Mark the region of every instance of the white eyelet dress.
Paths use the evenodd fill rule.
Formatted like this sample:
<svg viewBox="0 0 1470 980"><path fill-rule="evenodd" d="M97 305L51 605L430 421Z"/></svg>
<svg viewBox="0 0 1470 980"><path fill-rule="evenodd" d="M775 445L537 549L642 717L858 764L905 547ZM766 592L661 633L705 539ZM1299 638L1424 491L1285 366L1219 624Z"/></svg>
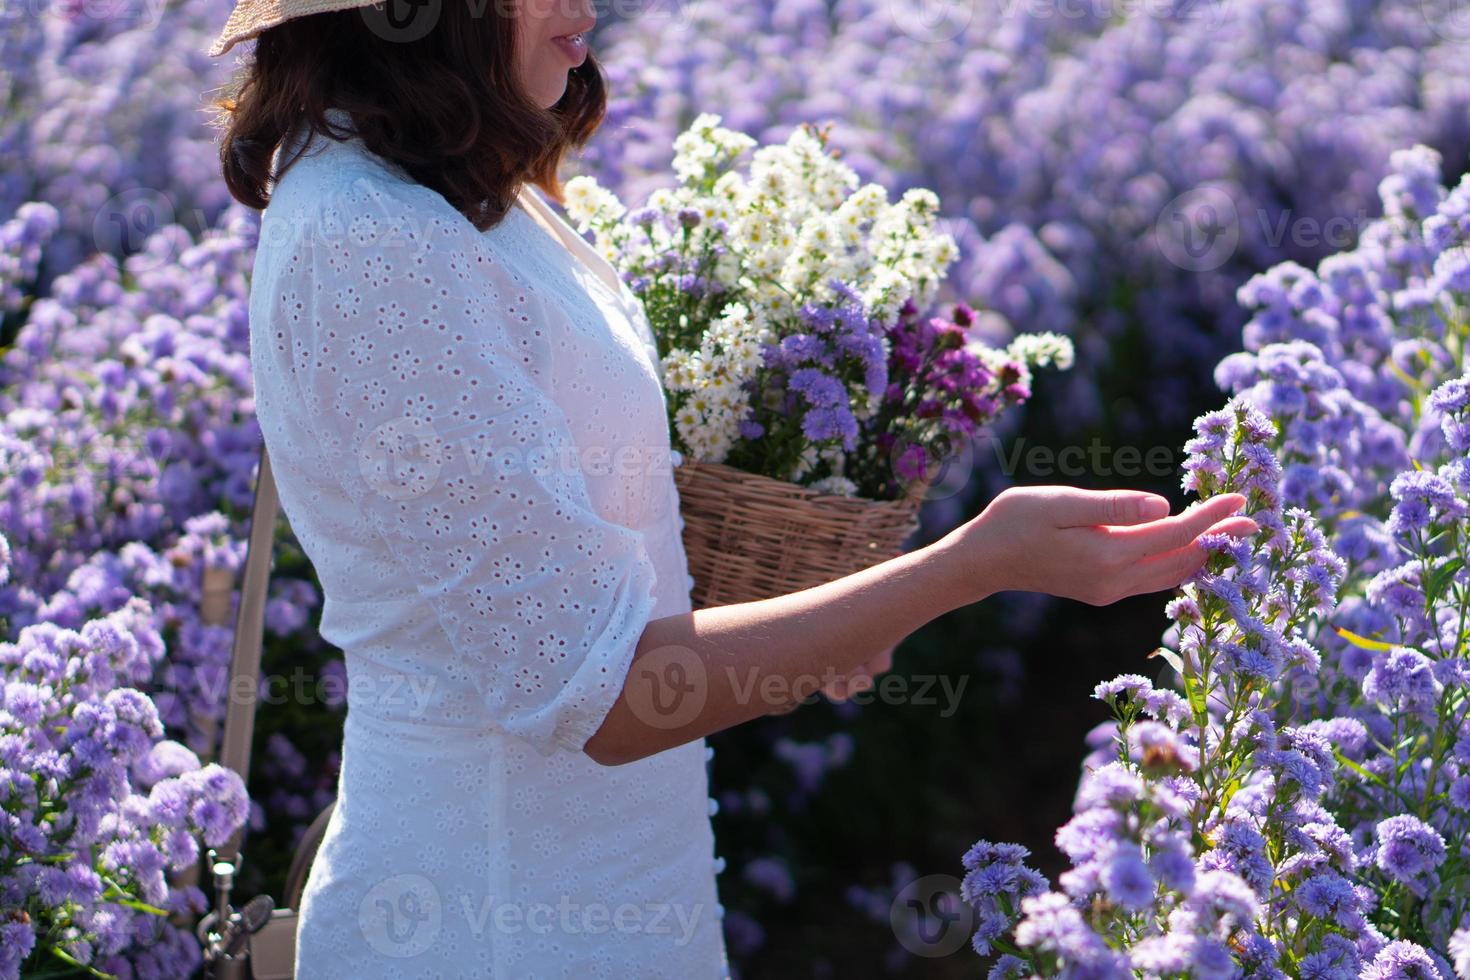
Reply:
<svg viewBox="0 0 1470 980"><path fill-rule="evenodd" d="M726 976L703 740L621 767L600 767L581 751L617 698L645 623L691 609L665 403L652 334L639 303L604 259L529 187L499 225L482 233L442 198L367 150L361 142L317 139L282 177L263 216L251 287L250 332L256 408L286 517L319 575L324 594L321 633L345 652L348 696L338 802L302 899L296 966L298 978L717 978Z"/></svg>

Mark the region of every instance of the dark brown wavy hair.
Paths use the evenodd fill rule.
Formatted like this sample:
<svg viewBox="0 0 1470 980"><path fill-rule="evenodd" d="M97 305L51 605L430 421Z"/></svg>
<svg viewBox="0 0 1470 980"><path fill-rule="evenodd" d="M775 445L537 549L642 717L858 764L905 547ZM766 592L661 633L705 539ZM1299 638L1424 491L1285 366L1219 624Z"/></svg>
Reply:
<svg viewBox="0 0 1470 980"><path fill-rule="evenodd" d="M522 182L535 184L559 204L564 200L558 172L564 154L584 145L606 116L606 89L601 67L589 52L583 63L569 72L566 93L553 108L542 108L522 90L513 71L514 26L506 0L475 4L465 0L388 0L383 8L366 7L301 16L262 31L241 71L214 102L223 134L219 150L224 179L233 197L251 208L264 209L270 200L269 183L278 179L297 158L282 159L272 172L274 151L298 125L339 141L354 134L337 132L323 113L329 106L347 111L366 147L440 194L482 232L502 220ZM391 20L412 5L409 17L433 16L426 30L409 20Z"/></svg>

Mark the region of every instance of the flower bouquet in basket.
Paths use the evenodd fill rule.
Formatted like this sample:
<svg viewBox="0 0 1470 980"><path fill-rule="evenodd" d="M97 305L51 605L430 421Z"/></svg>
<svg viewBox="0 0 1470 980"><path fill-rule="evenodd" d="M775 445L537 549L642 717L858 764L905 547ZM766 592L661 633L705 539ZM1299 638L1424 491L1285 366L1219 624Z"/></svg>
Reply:
<svg viewBox="0 0 1470 980"><path fill-rule="evenodd" d="M1029 396L1031 366L1071 363L1071 342L1052 334L1023 335L1002 350L985 346L969 333L974 313L961 302L947 318L927 313L957 250L952 237L934 229L940 202L928 189L909 189L895 204L880 185L864 183L828 144L828 128L798 127L784 144L765 145L720 125L720 116L702 113L674 142L676 187L656 190L643 206L631 210L591 177L578 176L565 183L566 216L595 244L641 300L658 345L674 448L685 461L675 470L696 607L753 600L813 586L897 555L917 524L918 508L948 447Z"/></svg>

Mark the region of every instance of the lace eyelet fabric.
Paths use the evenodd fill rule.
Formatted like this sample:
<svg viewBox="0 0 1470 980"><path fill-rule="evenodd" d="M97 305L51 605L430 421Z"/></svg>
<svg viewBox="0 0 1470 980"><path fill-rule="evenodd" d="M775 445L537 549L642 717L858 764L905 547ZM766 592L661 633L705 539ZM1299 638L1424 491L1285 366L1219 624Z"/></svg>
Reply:
<svg viewBox="0 0 1470 980"><path fill-rule="evenodd" d="M250 334L256 408L286 518L323 584L322 636L344 650L349 686L337 803L302 897L296 966L298 978L609 977L727 977L703 740L625 766L601 767L582 752L620 692L646 622L691 609L667 419L653 336L637 300L600 256L527 187L502 222L482 233L432 191L369 152L359 140L318 139L285 171L264 214L251 283Z"/></svg>

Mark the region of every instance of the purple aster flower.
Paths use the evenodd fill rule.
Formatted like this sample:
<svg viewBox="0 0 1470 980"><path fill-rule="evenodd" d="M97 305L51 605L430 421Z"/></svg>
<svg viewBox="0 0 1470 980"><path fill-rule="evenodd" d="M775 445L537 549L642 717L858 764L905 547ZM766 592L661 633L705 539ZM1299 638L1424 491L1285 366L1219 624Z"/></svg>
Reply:
<svg viewBox="0 0 1470 980"><path fill-rule="evenodd" d="M1360 974L1362 980L1448 980L1441 973L1430 955L1421 947L1411 942L1400 940L1385 945Z"/></svg>
<svg viewBox="0 0 1470 980"><path fill-rule="evenodd" d="M1433 662L1421 652L1408 647L1396 646L1375 655L1373 667L1363 681L1362 689L1365 696L1389 708L1428 715L1433 712L1443 687L1434 676Z"/></svg>
<svg viewBox="0 0 1470 980"><path fill-rule="evenodd" d="M1377 843L1374 855L1376 865L1393 879L1406 885L1417 895L1424 895L1436 869L1443 863L1446 855L1444 840L1436 830L1412 815L1402 814L1380 821L1375 829Z"/></svg>
<svg viewBox="0 0 1470 980"><path fill-rule="evenodd" d="M1411 470L1399 474L1393 479L1390 490L1396 503L1387 526L1393 533L1403 535L1426 530L1431 519L1442 521L1463 517L1466 510L1464 502L1459 500L1449 482L1437 473L1424 470Z"/></svg>
<svg viewBox="0 0 1470 980"><path fill-rule="evenodd" d="M1125 674L1108 681L1098 684L1094 690L1094 697L1112 705L1121 697L1126 696L1131 699L1140 700L1154 694L1154 687L1148 679L1136 674Z"/></svg>
<svg viewBox="0 0 1470 980"><path fill-rule="evenodd" d="M1001 936L1014 924L1022 898L1044 892L1048 884L1043 876L1023 865L1030 852L1026 848L1012 844L996 844L982 840L976 842L965 854L962 862L967 872L961 884L961 896L975 908L978 918L972 945L980 955L988 955L993 941Z"/></svg>
<svg viewBox="0 0 1470 980"><path fill-rule="evenodd" d="M35 946L36 937L34 927L30 922L14 921L0 924L0 976L19 976L20 965L29 955Z"/></svg>
<svg viewBox="0 0 1470 980"><path fill-rule="evenodd" d="M1157 886L1141 853L1136 845L1120 844L1109 859L1102 879L1110 898L1119 905L1134 911L1142 911L1152 904Z"/></svg>

